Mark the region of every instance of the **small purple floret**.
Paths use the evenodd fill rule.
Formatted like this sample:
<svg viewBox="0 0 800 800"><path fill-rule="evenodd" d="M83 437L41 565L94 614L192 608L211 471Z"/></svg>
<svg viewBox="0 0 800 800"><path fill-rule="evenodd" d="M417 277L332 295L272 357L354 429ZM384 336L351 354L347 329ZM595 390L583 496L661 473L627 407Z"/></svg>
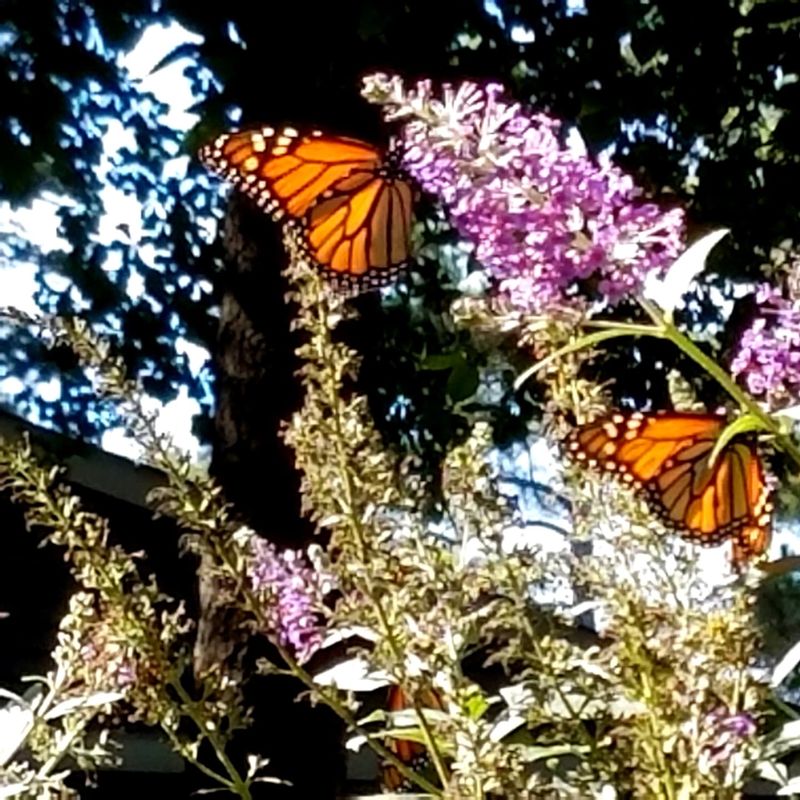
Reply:
<svg viewBox="0 0 800 800"><path fill-rule="evenodd" d="M279 551L268 541L254 537L252 543L254 559L250 574L253 590L268 595L267 612L270 627L267 633L276 637L280 645L290 648L300 662L306 662L319 647L323 638L323 629L320 623L319 609L320 595L317 573L308 565L301 551L287 550Z"/></svg>

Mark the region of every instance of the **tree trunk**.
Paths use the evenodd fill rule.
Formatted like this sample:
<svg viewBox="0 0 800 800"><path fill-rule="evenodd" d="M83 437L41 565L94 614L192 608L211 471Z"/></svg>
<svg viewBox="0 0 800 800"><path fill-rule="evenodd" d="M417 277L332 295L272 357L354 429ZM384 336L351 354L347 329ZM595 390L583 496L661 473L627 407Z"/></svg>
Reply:
<svg viewBox="0 0 800 800"><path fill-rule="evenodd" d="M217 403L212 471L245 524L280 547L303 547L314 535L311 526L300 517L299 477L294 468L292 451L279 440L280 426L300 404L301 388L295 374L298 364L289 327L291 312L284 299L286 284L280 273L285 257L277 227L246 200L234 194L225 221L224 238L226 269L215 358ZM340 746L341 727L330 711L294 699L301 687L298 682L276 677L252 678L245 693L254 710L255 725L239 739L236 749L270 758L268 772L292 781L294 788L283 790L267 783L269 797L334 798L344 761ZM237 672L245 647L248 661L267 644L263 641L240 642L235 612L225 606L219 584L202 562L198 571L200 614L194 657L196 672L222 665Z"/></svg>

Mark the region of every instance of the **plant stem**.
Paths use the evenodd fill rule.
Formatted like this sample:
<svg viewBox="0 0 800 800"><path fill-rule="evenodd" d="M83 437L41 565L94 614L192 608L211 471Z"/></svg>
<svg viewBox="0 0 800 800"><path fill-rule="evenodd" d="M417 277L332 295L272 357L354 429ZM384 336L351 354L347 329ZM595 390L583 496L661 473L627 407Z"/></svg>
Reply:
<svg viewBox="0 0 800 800"><path fill-rule="evenodd" d="M224 740L220 737L215 729L210 729L206 723L205 716L195 700L188 693L177 678L173 678L170 685L180 699L187 715L194 723L200 732L210 743L218 760L222 765L231 780L226 780L211 770L200 768L208 775L212 775L230 790L245 800L251 800L251 794L248 781L242 778L240 774L226 753Z"/></svg>
<svg viewBox="0 0 800 800"><path fill-rule="evenodd" d="M345 495L343 511L348 520L350 528L361 551L362 561L366 561L367 539L362 523L362 514L356 500L349 459L343 449L344 433L341 422L340 376L331 358L331 342L328 321L329 311L323 293L317 285L318 301L316 305L318 332L323 338L324 346L321 354L328 380L328 404L333 413L334 442L336 457ZM442 785L446 786L449 780L449 771L440 752L428 721L417 698L409 694L427 748ZM366 591L372 602L381 627L397 664L404 664L405 657L395 635L378 593L374 589L370 577L367 573L364 577Z"/></svg>
<svg viewBox="0 0 800 800"><path fill-rule="evenodd" d="M200 760L186 750L185 743L181 741L173 730L165 726L162 729L166 734L172 745L175 752L188 761L202 773L217 783L233 792L232 784L229 780L201 762Z"/></svg>
<svg viewBox="0 0 800 800"><path fill-rule="evenodd" d="M373 735L359 724L345 706L336 698L335 694L328 695L312 678L288 651L278 646L279 651L294 675L304 683L347 724L348 728L355 733L364 737L367 743L375 753L389 762L405 777L429 793L437 797L443 797L443 791L409 767L390 750L375 740Z"/></svg>
<svg viewBox="0 0 800 800"><path fill-rule="evenodd" d="M652 746L651 754L656 762L660 775L659 780L664 790L666 800L676 800L676 789L673 776L664 757L661 738L658 734L658 702L654 695L651 672L649 668L650 664L645 664L639 659L641 667L639 671L640 683L648 710L647 717L647 726L649 730L649 739Z"/></svg>
<svg viewBox="0 0 800 800"><path fill-rule="evenodd" d="M740 406L759 421L763 428L773 436L781 449L800 467L800 449L782 429L780 423L766 411L744 390L735 381L724 368L708 355L689 337L678 329L670 320L666 319L660 310L650 302L640 298L639 303L653 321L653 325L632 324L601 320L586 322L585 326L607 329L609 334L628 335L636 336L643 335L667 340L671 342L715 379Z"/></svg>
<svg viewBox="0 0 800 800"><path fill-rule="evenodd" d="M41 766L37 771L37 777L41 779L49 777L52 772L63 758L67 755L73 743L84 731L88 725L94 718L95 714L89 714L84 716L80 723L67 733L59 743L57 749L53 753Z"/></svg>
<svg viewBox="0 0 800 800"><path fill-rule="evenodd" d="M699 348L695 342L676 328L674 324L665 320L658 310L646 308L656 323L660 325L664 338L673 343L717 381L740 406L757 419L775 438L779 446L800 467L800 449L782 430L779 422L761 407L746 391L739 387L725 369Z"/></svg>

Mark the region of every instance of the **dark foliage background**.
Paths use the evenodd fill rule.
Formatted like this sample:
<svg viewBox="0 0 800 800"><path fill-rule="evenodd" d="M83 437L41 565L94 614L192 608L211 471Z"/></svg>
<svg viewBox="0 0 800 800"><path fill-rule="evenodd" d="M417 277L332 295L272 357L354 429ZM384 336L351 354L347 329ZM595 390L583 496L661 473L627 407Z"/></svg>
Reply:
<svg viewBox="0 0 800 800"><path fill-rule="evenodd" d="M4 263L31 260L39 266L38 302L45 310L70 311L78 288L93 322L115 337L128 361L154 395L168 399L184 383L209 411L208 374L195 378L173 346L179 335L213 350L217 327L213 311L225 286L217 245L202 240L198 219L220 211L216 185L193 160L185 176L165 176L165 163L231 123L225 113L237 107L243 122L313 124L377 140L386 135L374 110L358 97L359 77L374 68L436 78L489 76L505 81L516 95L576 124L594 151L616 143L618 157L654 195L672 194L688 205L695 226L728 225L735 234L714 265L721 273L750 276L771 245L793 235L798 213L798 16L795 2L710 0L701 13L685 2L589 1L575 11L562 2L500 3L504 27L476 0L458 0L441 16L422 1L261 4L234 1L222 4L26 0L5 0L0 28L0 195L14 206L27 204L44 189L72 199L60 209L61 231L72 250L44 255L18 235L6 234L1 244ZM108 424L78 372L17 330L5 330L0 355L0 376L24 375L27 388L13 399L18 411L38 413L58 428L91 437ZM200 45L182 45L161 64L179 60L197 95L201 121L188 137L164 124L165 109L151 96L144 96L119 65L119 55L134 46L146 26L175 20L204 38ZM461 348L461 344L417 308L420 303L436 317L448 292L427 287L411 290L419 297L413 311L407 297L370 324L371 347L383 354L401 352L412 361ZM123 229L112 244L98 244L101 137L113 120L132 130L136 145L118 153L105 179L143 203L144 238L133 246ZM423 419L427 401L440 413L469 391L474 354L466 354L456 379L441 364L429 376L434 387L412 404ZM384 406L418 379L417 362L396 370L385 364L364 374L387 398ZM34 378L43 379L60 375L64 392L57 402L45 403L33 391ZM439 441L459 428L458 420L429 419ZM145 294L134 300L125 293L133 270L143 275ZM56 292L43 280L53 272L69 279L69 288ZM527 43L514 42L509 34L517 26L528 32ZM696 315L710 318L716 311L707 304Z"/></svg>

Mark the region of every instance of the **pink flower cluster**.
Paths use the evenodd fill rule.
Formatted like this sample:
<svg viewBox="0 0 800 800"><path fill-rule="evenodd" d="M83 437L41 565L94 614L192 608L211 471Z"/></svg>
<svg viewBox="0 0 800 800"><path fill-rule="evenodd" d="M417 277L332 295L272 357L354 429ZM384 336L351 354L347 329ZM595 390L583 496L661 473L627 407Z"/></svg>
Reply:
<svg viewBox="0 0 800 800"><path fill-rule="evenodd" d="M563 141L560 122L505 99L502 85L463 83L458 89L445 85L440 99L427 81L407 91L400 79L377 75L366 80L365 96L383 105L387 118L403 120L402 165L425 191L440 197L460 235L474 244L476 258L491 272L501 292L522 310L538 311L582 297L614 304L638 292L650 271L663 272L683 250L684 216L680 208L666 211L654 203L641 202L641 192L629 176L606 160L597 163L579 149Z"/></svg>
<svg viewBox="0 0 800 800"><path fill-rule="evenodd" d="M743 334L731 363L731 371L734 376L741 376L748 390L755 396L765 399L771 406L780 407L800 398L800 298L787 297L783 290L765 283L759 286L756 293L759 314Z"/></svg>
<svg viewBox="0 0 800 800"><path fill-rule="evenodd" d="M731 714L724 710L718 709L709 714L705 720L706 743L702 755L709 767L727 763L734 754L741 746L742 742L754 736L757 730L757 725L752 716L746 713Z"/></svg>
<svg viewBox="0 0 800 800"><path fill-rule="evenodd" d="M281 646L289 648L300 662L306 662L322 644L324 631L320 621L321 593L317 573L308 565L302 552L287 549L280 552L270 543L254 535L252 541L253 560L250 571L251 584L254 590L265 595L269 629L266 633L275 637Z"/></svg>
<svg viewBox="0 0 800 800"><path fill-rule="evenodd" d="M95 628L93 638L82 646L80 651L83 667L87 674L91 674L92 679L88 684L99 689L126 692L136 684L139 671L137 662L130 650L114 642L103 635L99 628Z"/></svg>

